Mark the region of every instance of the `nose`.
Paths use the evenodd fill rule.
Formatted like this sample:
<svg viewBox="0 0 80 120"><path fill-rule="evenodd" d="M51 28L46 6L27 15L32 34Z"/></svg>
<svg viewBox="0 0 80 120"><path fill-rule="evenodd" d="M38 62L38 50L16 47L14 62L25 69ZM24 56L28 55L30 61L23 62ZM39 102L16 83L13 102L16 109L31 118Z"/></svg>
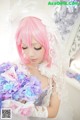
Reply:
<svg viewBox="0 0 80 120"><path fill-rule="evenodd" d="M35 53L34 55L34 52L32 48L29 48L28 54L30 58L34 57Z"/></svg>

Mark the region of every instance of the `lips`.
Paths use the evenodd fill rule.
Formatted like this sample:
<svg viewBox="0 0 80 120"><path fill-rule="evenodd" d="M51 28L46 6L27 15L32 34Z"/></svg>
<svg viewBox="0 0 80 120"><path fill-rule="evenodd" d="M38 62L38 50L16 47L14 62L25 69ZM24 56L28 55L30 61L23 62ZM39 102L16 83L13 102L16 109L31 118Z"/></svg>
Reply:
<svg viewBox="0 0 80 120"><path fill-rule="evenodd" d="M31 59L32 62L34 62L38 59Z"/></svg>

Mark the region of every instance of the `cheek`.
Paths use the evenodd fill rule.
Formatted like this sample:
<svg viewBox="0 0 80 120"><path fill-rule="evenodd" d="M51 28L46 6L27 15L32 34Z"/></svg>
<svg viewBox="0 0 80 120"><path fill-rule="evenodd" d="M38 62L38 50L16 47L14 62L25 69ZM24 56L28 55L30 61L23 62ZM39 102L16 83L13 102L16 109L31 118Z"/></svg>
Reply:
<svg viewBox="0 0 80 120"><path fill-rule="evenodd" d="M23 50L23 52L22 53L24 58L27 59L29 58L27 57L29 57L27 52Z"/></svg>
<svg viewBox="0 0 80 120"><path fill-rule="evenodd" d="M43 59L45 54L45 51L43 49L41 52L40 50L39 56L42 60Z"/></svg>
<svg viewBox="0 0 80 120"><path fill-rule="evenodd" d="M27 50L23 50L23 54L28 55L29 52Z"/></svg>
<svg viewBox="0 0 80 120"><path fill-rule="evenodd" d="M25 52L22 48L22 53L25 54Z"/></svg>

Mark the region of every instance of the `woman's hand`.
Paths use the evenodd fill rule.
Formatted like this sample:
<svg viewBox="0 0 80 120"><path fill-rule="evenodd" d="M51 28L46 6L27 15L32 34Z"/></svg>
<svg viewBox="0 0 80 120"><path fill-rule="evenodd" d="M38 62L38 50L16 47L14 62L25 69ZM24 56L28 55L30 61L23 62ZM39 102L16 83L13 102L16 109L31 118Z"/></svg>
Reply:
<svg viewBox="0 0 80 120"><path fill-rule="evenodd" d="M28 103L27 102L26 100L20 100L18 101L24 104Z"/></svg>
<svg viewBox="0 0 80 120"><path fill-rule="evenodd" d="M34 105L32 102L28 102L24 104L25 101L23 99L20 103L20 101L10 100L4 100L3 103L3 108L8 108L12 109L12 112L17 115L26 116L28 117L31 116Z"/></svg>
<svg viewBox="0 0 80 120"><path fill-rule="evenodd" d="M26 104L13 100L4 100L3 104L4 106L4 108L10 108L11 109L13 114L20 116L32 117L36 117L47 118L48 116L48 112L46 107L44 106L36 106L31 102L24 103Z"/></svg>

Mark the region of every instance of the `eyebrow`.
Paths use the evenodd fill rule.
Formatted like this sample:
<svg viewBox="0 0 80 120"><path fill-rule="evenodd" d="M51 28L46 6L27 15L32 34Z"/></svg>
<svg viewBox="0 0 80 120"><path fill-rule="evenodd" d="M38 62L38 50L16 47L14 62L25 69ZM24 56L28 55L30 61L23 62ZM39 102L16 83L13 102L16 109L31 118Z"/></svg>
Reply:
<svg viewBox="0 0 80 120"><path fill-rule="evenodd" d="M30 43L33 45L40 44L38 43Z"/></svg>
<svg viewBox="0 0 80 120"><path fill-rule="evenodd" d="M34 42L36 43L30 43L34 46L35 45L39 45L41 44ZM22 44L22 46L28 46L26 44Z"/></svg>

